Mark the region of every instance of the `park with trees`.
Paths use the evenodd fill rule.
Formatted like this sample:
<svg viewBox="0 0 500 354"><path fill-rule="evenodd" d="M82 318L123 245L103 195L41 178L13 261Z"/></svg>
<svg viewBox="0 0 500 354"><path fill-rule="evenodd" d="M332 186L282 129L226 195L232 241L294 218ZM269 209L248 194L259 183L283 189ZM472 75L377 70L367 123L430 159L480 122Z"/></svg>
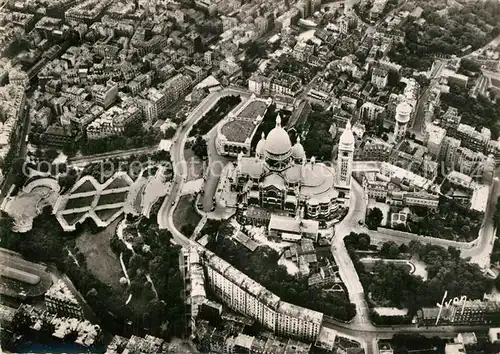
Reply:
<svg viewBox="0 0 500 354"><path fill-rule="evenodd" d="M101 321L100 325L106 331L127 336L134 334L142 335L147 333L160 336L167 339L173 336L182 336L185 331L184 301L181 297L183 285L178 264L179 256L179 247L170 243L171 235L167 230L159 230L155 220L144 218L134 221L138 236L134 246L134 253L127 249L121 241L115 238L111 240L111 247L117 252L123 252L130 275L131 282L129 290L101 281L86 263L86 256L78 249L77 240L85 231L95 235L103 231L89 218L72 232L64 232L48 206L33 222L33 228L24 234L12 231L12 219L4 214L0 219L0 247L18 252L30 261L41 262L54 266L69 277ZM155 292L145 277L146 272L153 279ZM125 305L129 293L137 300Z"/></svg>
<svg viewBox="0 0 500 354"><path fill-rule="evenodd" d="M83 135L79 143L81 154L88 155L118 150L129 150L129 149L153 146L158 143L164 137L162 132L151 127L147 129L144 126L141 122L131 122L125 127L125 131L120 136L112 136L99 139L88 139L85 133Z"/></svg>
<svg viewBox="0 0 500 354"><path fill-rule="evenodd" d="M305 139L301 142L308 157L312 157L313 156L320 161L331 161L333 148L335 144L334 138L330 132L330 128L334 121L333 118L332 112L318 105L312 105L312 109L302 129L305 133Z"/></svg>
<svg viewBox="0 0 500 354"><path fill-rule="evenodd" d="M375 207L368 210L365 221L367 227L371 230L376 230L381 224L383 220L383 213L379 208Z"/></svg>
<svg viewBox="0 0 500 354"><path fill-rule="evenodd" d="M445 8L445 3L422 1L418 3L424 10L422 17L425 21L424 25L413 21L408 21L404 27L405 35L405 43L400 43L392 49L389 55L390 59L404 66L419 70L425 70L429 68L436 56L445 55L463 55L462 50L469 47L471 51L481 48L494 38L500 34L500 5L495 1L491 0L479 2L468 2L460 6Z"/></svg>
<svg viewBox="0 0 500 354"><path fill-rule="evenodd" d="M353 262L365 292L370 307L383 306L402 308L408 308L410 317L416 314L417 310L423 307L433 307L442 297L446 290L451 298L464 295L471 299L482 299L483 295L491 290L493 285L493 280L485 277L479 267L460 257L460 251L452 247L445 248L415 241L411 241L406 247L397 250L401 253L406 253L426 264L427 277L425 281L419 276L409 274L408 270L398 264L378 262L369 272L360 260L361 256L360 251L366 251L374 248L370 244L370 237L366 234L358 234L353 232L344 239L344 243ZM388 244L384 249L383 245L379 255L383 258L398 256L392 244ZM404 288L400 284L405 284Z"/></svg>
<svg viewBox="0 0 500 354"><path fill-rule="evenodd" d="M406 226L402 225L398 225L393 228L409 232L420 235L462 242L468 242L472 241L478 237L484 215L484 213L471 209L467 206L445 196L440 196L439 203L436 210L424 207L416 206L410 207L411 213L407 219Z"/></svg>
<svg viewBox="0 0 500 354"><path fill-rule="evenodd" d="M461 117L461 123L470 125L477 129L484 127L491 129L491 139L497 139L500 135L500 124L497 119L500 115L500 101L494 102L491 101L486 97L479 95L475 98L471 97L468 89L457 85L450 85L450 92L441 94L441 109L444 113L448 107L456 107Z"/></svg>

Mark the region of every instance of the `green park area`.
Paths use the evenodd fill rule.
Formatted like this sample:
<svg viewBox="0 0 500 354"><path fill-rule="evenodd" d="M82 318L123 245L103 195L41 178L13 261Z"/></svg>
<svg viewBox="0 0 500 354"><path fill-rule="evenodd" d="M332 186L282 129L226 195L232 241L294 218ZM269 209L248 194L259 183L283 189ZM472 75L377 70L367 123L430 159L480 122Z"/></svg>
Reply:
<svg viewBox="0 0 500 354"><path fill-rule="evenodd" d="M394 226L394 229L420 235L462 242L470 242L477 238L484 217L484 213L470 209L470 208L444 196L441 196L436 210L428 208L416 206L409 207L410 213L407 218L406 225L399 224ZM381 224L383 217L381 209L375 207L367 211L366 224L369 229L375 229ZM400 211L401 208L395 207L391 207L390 213ZM391 228L388 224L386 227Z"/></svg>
<svg viewBox="0 0 500 354"><path fill-rule="evenodd" d="M494 281L484 276L479 266L475 265L460 257L460 251L450 247L446 249L442 247L412 241L407 245L398 246L393 243L388 243L379 250L378 256L382 258L415 257L426 265L427 279L409 273L407 268L394 263L378 262L368 271L360 260L363 253L374 249L369 236L365 234L352 233L343 239L361 281L370 307L386 307L407 308L409 312L407 318L371 318L379 324L390 324L408 321L421 307L433 307L442 297L446 290L450 298L464 295L471 299L482 299L484 293L491 291ZM405 284L404 288L401 284Z"/></svg>
<svg viewBox="0 0 500 354"><path fill-rule="evenodd" d="M202 218L195 208L196 197L193 195L185 195L180 197L180 198L173 213L173 221L176 228L183 234L189 238Z"/></svg>
<svg viewBox="0 0 500 354"><path fill-rule="evenodd" d="M21 234L12 231L12 220L4 214L0 220L0 246L21 253L26 259L36 262L52 263L62 272L66 273L101 321L100 325L107 332L125 335L132 329L138 333L147 333L169 339L172 335L182 336L185 330L184 302L181 297L183 286L178 265L179 255L179 248L170 242L171 236L168 231L158 229L155 221L144 218L131 221L130 232L135 233L132 241L134 252L127 249L121 240L116 237L116 228L120 219L116 220L107 228L99 228L90 217L73 232L64 232L50 209L46 208L34 221L32 230ZM129 286L119 281L123 274L119 261L120 253L124 259L131 282ZM132 294L132 300L126 305L129 294Z"/></svg>
<svg viewBox="0 0 500 354"><path fill-rule="evenodd" d="M435 1L419 0L415 3L423 9L422 17L426 22L407 21L402 29L405 35L405 41L394 46L389 53L389 58L393 61L406 67L419 70L425 70L430 68L436 55L455 55L459 56L463 55L463 50L469 47L469 51L473 51L484 46L494 38L500 34L500 4L496 1L491 0L478 2L469 2L463 3L459 6L448 7L445 2Z"/></svg>

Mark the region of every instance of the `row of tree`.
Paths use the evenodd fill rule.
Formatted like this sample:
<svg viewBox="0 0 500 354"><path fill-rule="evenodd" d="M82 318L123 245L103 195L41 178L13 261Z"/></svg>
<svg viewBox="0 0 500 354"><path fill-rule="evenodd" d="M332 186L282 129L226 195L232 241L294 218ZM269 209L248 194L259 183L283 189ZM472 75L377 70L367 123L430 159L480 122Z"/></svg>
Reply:
<svg viewBox="0 0 500 354"><path fill-rule="evenodd" d="M241 102L240 96L226 96L219 99L215 105L195 124L193 126L190 132L189 136L202 136L206 134L233 109Z"/></svg>

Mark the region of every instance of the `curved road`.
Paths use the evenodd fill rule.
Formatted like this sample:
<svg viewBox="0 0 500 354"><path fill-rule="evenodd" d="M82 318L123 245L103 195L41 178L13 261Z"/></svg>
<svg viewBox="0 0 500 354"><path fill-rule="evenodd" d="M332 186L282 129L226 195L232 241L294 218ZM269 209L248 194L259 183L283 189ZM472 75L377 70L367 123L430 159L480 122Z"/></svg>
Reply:
<svg viewBox="0 0 500 354"><path fill-rule="evenodd" d="M414 325L410 325L390 327L375 327L369 320L369 310L364 298L364 292L357 273L344 245L343 238L353 231L367 233L376 241L380 241L380 233L370 231L358 224L358 220L364 220L367 200L362 187L353 179L350 208L347 215L336 227L331 249L335 260L339 268L340 275L346 286L349 293L350 301L356 305L357 314L351 323L346 323L329 318L325 318L324 325L334 329L341 335L355 337L364 344L368 353L376 353L376 339L390 339L394 333L414 333L447 336L459 331L480 329L476 326L471 328L450 326L444 327L419 328ZM172 162L174 166L174 177L170 193L165 199L158 213L158 223L161 228L170 230L176 242L183 246L191 244L201 247L198 243L189 239L176 229L173 220L173 212L180 196L187 172L187 167L184 157L184 146L190 130L195 123L223 96L238 94L248 95L247 91L237 88L226 88L221 91L212 93L199 104L191 113L175 135L171 149ZM478 244L468 251L468 255L473 256L480 255L490 248L494 234L489 218L490 214L486 212L485 221L485 230ZM498 180L495 180L494 191L490 196L491 200L499 193ZM495 206L490 204L489 212Z"/></svg>

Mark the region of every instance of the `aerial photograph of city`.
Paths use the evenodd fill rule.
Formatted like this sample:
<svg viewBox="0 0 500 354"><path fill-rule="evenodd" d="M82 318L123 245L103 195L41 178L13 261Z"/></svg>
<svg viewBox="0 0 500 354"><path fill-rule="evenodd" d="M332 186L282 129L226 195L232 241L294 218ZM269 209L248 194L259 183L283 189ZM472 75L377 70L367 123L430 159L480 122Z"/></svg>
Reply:
<svg viewBox="0 0 500 354"><path fill-rule="evenodd" d="M84 353L129 354L197 353L292 354L500 354L500 181L500 0L0 0L0 353Z"/></svg>

